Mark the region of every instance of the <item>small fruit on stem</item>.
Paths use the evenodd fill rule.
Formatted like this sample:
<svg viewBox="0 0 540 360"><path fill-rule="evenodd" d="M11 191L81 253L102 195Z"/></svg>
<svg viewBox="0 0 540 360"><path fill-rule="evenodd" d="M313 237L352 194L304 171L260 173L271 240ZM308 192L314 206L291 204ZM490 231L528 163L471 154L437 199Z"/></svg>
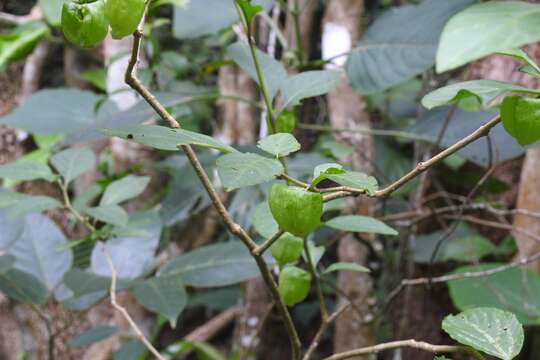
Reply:
<svg viewBox="0 0 540 360"><path fill-rule="evenodd" d="M311 275L306 271L294 266L289 266L282 270L279 277L279 293L284 303L289 306L293 306L303 301L308 296L311 283Z"/></svg>
<svg viewBox="0 0 540 360"><path fill-rule="evenodd" d="M303 249L303 239L295 236L289 233L284 233L271 247L271 253L278 263L280 267L282 267L287 264L295 262L299 259L302 253Z"/></svg>

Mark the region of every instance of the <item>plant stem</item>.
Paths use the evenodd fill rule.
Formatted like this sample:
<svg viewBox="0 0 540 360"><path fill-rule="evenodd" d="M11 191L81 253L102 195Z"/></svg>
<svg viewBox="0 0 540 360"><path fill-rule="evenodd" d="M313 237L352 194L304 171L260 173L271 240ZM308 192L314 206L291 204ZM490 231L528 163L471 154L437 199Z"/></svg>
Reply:
<svg viewBox="0 0 540 360"><path fill-rule="evenodd" d="M300 67L304 64L305 60L305 55L301 31L300 17L301 13L299 4L299 0L294 0L294 6L292 10L291 9L291 14L293 18L295 32L296 40L296 49Z"/></svg>
<svg viewBox="0 0 540 360"><path fill-rule="evenodd" d="M321 317L323 322L327 321L329 317L328 310L325 302L324 295L321 284L320 278L315 265L313 262L308 242L305 238L303 242L304 244L304 251L305 251L310 273L313 278L315 284L316 290L317 295L320 306Z"/></svg>
<svg viewBox="0 0 540 360"><path fill-rule="evenodd" d="M67 189L66 185L64 184L62 180L58 180L57 182L61 190L63 198L65 208L80 222L87 227L87 229L91 231L92 233L96 231L96 228L91 224L87 218L83 216L72 206Z"/></svg>

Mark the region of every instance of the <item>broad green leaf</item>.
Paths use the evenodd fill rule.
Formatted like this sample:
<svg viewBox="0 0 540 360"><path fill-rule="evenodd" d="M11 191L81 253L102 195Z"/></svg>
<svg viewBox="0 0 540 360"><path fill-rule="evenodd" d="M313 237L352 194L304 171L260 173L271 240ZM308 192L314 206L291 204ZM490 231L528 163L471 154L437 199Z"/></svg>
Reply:
<svg viewBox="0 0 540 360"><path fill-rule="evenodd" d="M406 5L389 10L376 19L363 36L359 44L351 53L346 68L349 81L354 89L362 94L372 94L382 91L406 81L427 70L434 65L440 35L445 24L450 17L474 2L473 0L453 0L449 1L431 0L426 0L417 5Z"/></svg>
<svg viewBox="0 0 540 360"><path fill-rule="evenodd" d="M208 34L215 33L222 29L231 25L238 20L238 14L235 8L234 0L229 1L217 0L210 0L200 1L196 0L187 2L185 6L175 6L173 20L173 32L174 36L181 39L198 37ZM273 3L273 0L253 0L254 4L262 5L267 11Z"/></svg>
<svg viewBox="0 0 540 360"><path fill-rule="evenodd" d="M370 233L386 235L398 235L398 232L382 222L376 219L369 217L357 215L347 215L334 218L324 224L338 230L354 232Z"/></svg>
<svg viewBox="0 0 540 360"><path fill-rule="evenodd" d="M452 260L470 262L479 260L486 256L496 253L497 248L490 240L478 235L474 235L472 236L462 237L449 242L444 249L443 256L443 260Z"/></svg>
<svg viewBox="0 0 540 360"><path fill-rule="evenodd" d="M64 275L71 267L73 260L73 253L69 250L61 250L67 243L65 236L55 223L46 216L39 214L33 214L26 216L23 235L8 249L8 253L16 258L15 268L29 274L33 275L49 289L52 290L61 282Z"/></svg>
<svg viewBox="0 0 540 360"><path fill-rule="evenodd" d="M526 52L521 49L517 48L517 49L508 50L504 51L500 51L499 53L505 55L510 56L520 61L525 64L520 68L520 71L536 77L540 77L540 68L536 62L532 59L529 56Z"/></svg>
<svg viewBox="0 0 540 360"><path fill-rule="evenodd" d="M293 135L289 133L277 133L264 138L259 141L257 146L264 151L277 157L284 157L294 152L298 151L301 147L299 143Z"/></svg>
<svg viewBox="0 0 540 360"><path fill-rule="evenodd" d="M428 109L447 104L457 103L458 101L473 97L483 104L489 105L491 101L500 96L510 92L540 94L538 90L523 87L504 82L492 80L473 80L449 85L438 89L426 95L422 100L422 105Z"/></svg>
<svg viewBox="0 0 540 360"><path fill-rule="evenodd" d="M43 179L49 181L55 181L55 176L47 165L40 163L28 161L15 161L17 162L9 163L4 165L0 165L0 178L9 179L15 181L27 181L39 179Z"/></svg>
<svg viewBox="0 0 540 360"><path fill-rule="evenodd" d="M118 330L118 328L111 326L98 326L93 328L89 329L78 335L68 341L68 345L73 348L85 347L90 345L104 340L115 334Z"/></svg>
<svg viewBox="0 0 540 360"><path fill-rule="evenodd" d="M95 87L103 92L107 92L107 71L103 67L98 69L90 70L85 71L80 74L80 78L90 83Z"/></svg>
<svg viewBox="0 0 540 360"><path fill-rule="evenodd" d="M252 212L251 217L251 222L256 232L266 239L270 238L279 231L279 227L272 215L267 201L266 201L257 205Z"/></svg>
<svg viewBox="0 0 540 360"><path fill-rule="evenodd" d="M48 23L55 27L61 26L61 14L62 10L63 0L39 0L38 2L42 12L44 16Z"/></svg>
<svg viewBox="0 0 540 360"><path fill-rule="evenodd" d="M25 303L30 303L38 305L44 304L47 300L48 292L44 284L40 282L37 278L32 275L14 268L4 273L0 273L0 291L15 300Z"/></svg>
<svg viewBox="0 0 540 360"><path fill-rule="evenodd" d="M369 272L371 271L367 268L358 264L354 263L342 262L337 262L339 263L334 263L324 270L323 274L327 274L332 272L341 271L365 272Z"/></svg>
<svg viewBox="0 0 540 360"><path fill-rule="evenodd" d="M503 360L512 360L520 353L523 346L524 338L524 331L522 326L514 314L494 308L481 307L473 309L467 310L457 315L450 315L445 318L442 323L442 328L446 332L455 340L463 344Z"/></svg>
<svg viewBox="0 0 540 360"><path fill-rule="evenodd" d="M73 89L48 89L39 91L30 96L22 105L9 114L0 118L0 123L7 125L14 128L19 128L37 134L45 135L56 134L66 134L91 125L95 122L95 107L100 98L99 96L89 91L84 91Z"/></svg>
<svg viewBox="0 0 540 360"><path fill-rule="evenodd" d="M24 232L25 220L24 218L14 218L10 216L7 210L0 209L0 233L3 235L0 238L0 251L3 252L11 246L22 234ZM4 193L0 189L0 194Z"/></svg>
<svg viewBox="0 0 540 360"><path fill-rule="evenodd" d="M162 276L139 282L134 287L132 291L138 302L142 304L148 310L158 313L168 319L172 327L176 327L178 317L187 303L187 294L181 279L179 276Z"/></svg>
<svg viewBox="0 0 540 360"><path fill-rule="evenodd" d="M289 306L293 306L303 301L308 296L311 285L311 275L306 271L297 267L290 266L285 268L280 272L279 281L279 293L284 303Z"/></svg>
<svg viewBox="0 0 540 360"><path fill-rule="evenodd" d="M280 87L287 78L287 73L283 64L276 60L271 56L259 50L256 50L256 54L258 59L268 92L268 95L272 98L276 95ZM256 70L250 50L249 46L246 42L240 41L231 45L227 49L227 56L231 58L234 62L250 75L250 77L260 85Z"/></svg>
<svg viewBox="0 0 540 360"><path fill-rule="evenodd" d="M36 213L61 207L64 206L55 199L45 196L33 196L25 194L8 191L0 191L0 209L5 209L7 215L13 218L21 217L31 213Z"/></svg>
<svg viewBox="0 0 540 360"><path fill-rule="evenodd" d="M368 195L373 195L378 189L378 183L376 179L363 173L357 172L348 171L341 174L329 174L327 178L343 186L351 187L357 189L365 190Z"/></svg>
<svg viewBox="0 0 540 360"><path fill-rule="evenodd" d="M189 286L206 288L209 287L220 287L240 283L259 276L259 271L255 261L245 246L240 241L233 241L231 242L219 243L199 248L175 258L166 264L162 269L159 276L179 276L185 284Z"/></svg>
<svg viewBox="0 0 540 360"><path fill-rule="evenodd" d="M335 163L325 163L315 167L313 176L314 178L311 183L312 186L317 186L321 182L327 179L329 175L334 174L341 174L347 172L343 168L343 166L339 164Z"/></svg>
<svg viewBox="0 0 540 360"><path fill-rule="evenodd" d="M96 164L96 158L93 152L87 148L78 148L74 149L68 149L54 155L51 159L51 163L63 178L66 185L68 184L73 180L84 173L94 168Z"/></svg>
<svg viewBox="0 0 540 360"><path fill-rule="evenodd" d="M448 21L441 36L439 48L437 54L437 71L441 72L453 69L472 61L493 53L517 47L540 40L540 5L518 1L491 1L471 6L458 14Z"/></svg>
<svg viewBox="0 0 540 360"><path fill-rule="evenodd" d="M277 241L273 243L270 249L273 256L281 267L289 263L293 263L297 261L301 256L304 248L304 240L289 233L284 233Z"/></svg>
<svg viewBox="0 0 540 360"><path fill-rule="evenodd" d="M6 66L23 58L29 54L40 40L49 34L48 27L42 22L38 21L18 26L16 29L9 33L0 33L0 71L4 70Z"/></svg>
<svg viewBox="0 0 540 360"><path fill-rule="evenodd" d="M129 175L110 184L106 189L100 201L100 206L115 205L134 198L143 193L150 181L150 177L142 176Z"/></svg>
<svg viewBox="0 0 540 360"><path fill-rule="evenodd" d="M448 285L453 303L461 311L477 307L494 307L513 312L524 325L536 325L540 323L540 277L535 273L526 269L515 268L491 275L478 278L470 278L450 281ZM490 270L504 264L491 263L478 266L469 266L458 268L454 273L458 274Z"/></svg>
<svg viewBox="0 0 540 360"><path fill-rule="evenodd" d="M528 145L540 140L540 99L535 99L526 97L512 96L507 96L503 101L500 110L501 117L504 127L508 133L512 136L522 145Z"/></svg>
<svg viewBox="0 0 540 360"><path fill-rule="evenodd" d="M13 256L9 255L4 255L0 256L0 274L3 274L10 270L13 266L15 262L15 258Z"/></svg>
<svg viewBox="0 0 540 360"><path fill-rule="evenodd" d="M96 275L96 274L77 268L73 268L64 275L64 283L67 288L73 292L73 295L78 297L99 292L105 292L109 290L111 282L110 278Z"/></svg>
<svg viewBox="0 0 540 360"><path fill-rule="evenodd" d="M178 151L181 145L195 145L207 148L211 148L226 153L236 152L237 150L228 145L222 143L209 136L186 130L180 129L174 129L163 126L151 125L138 125L115 129L103 129L101 132L108 136L114 136L129 140L158 149L163 150Z"/></svg>
<svg viewBox="0 0 540 360"><path fill-rule="evenodd" d="M118 226L123 226L127 225L128 221L128 215L126 211L121 207L115 204L111 204L109 205L105 205L94 207L89 207L84 209L83 211L90 216L95 219L106 223Z"/></svg>
<svg viewBox="0 0 540 360"><path fill-rule="evenodd" d="M300 104L301 100L317 96L323 95L333 90L337 85L339 79L343 74L339 71L320 70L322 71L307 71L293 76L281 83L282 109L290 108Z"/></svg>
<svg viewBox="0 0 540 360"><path fill-rule="evenodd" d="M102 42L108 34L109 24L105 16L105 0L80 1L76 0L69 0L64 2L62 9L61 22L64 35L69 41L84 48L90 48L95 46Z"/></svg>
<svg viewBox="0 0 540 360"><path fill-rule="evenodd" d="M104 14L111 28L111 34L114 39L120 39L124 37L129 36L135 32L145 11L146 5L146 0L107 0L105 3Z"/></svg>
<svg viewBox="0 0 540 360"><path fill-rule="evenodd" d="M252 153L233 153L222 156L217 160L218 174L226 190L229 191L244 187L260 184L274 179L283 173L284 169L282 164L277 159L271 159Z"/></svg>
<svg viewBox="0 0 540 360"><path fill-rule="evenodd" d="M145 354L146 348L143 343L138 340L131 340L123 345L122 347L113 353L113 360L129 360L138 359L141 355Z"/></svg>

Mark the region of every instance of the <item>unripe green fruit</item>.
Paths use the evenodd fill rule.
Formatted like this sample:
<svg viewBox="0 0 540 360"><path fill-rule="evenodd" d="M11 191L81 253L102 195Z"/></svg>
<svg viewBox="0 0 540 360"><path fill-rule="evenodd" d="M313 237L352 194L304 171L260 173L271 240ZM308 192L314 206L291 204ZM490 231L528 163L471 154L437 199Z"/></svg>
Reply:
<svg viewBox="0 0 540 360"><path fill-rule="evenodd" d="M294 266L290 266L283 269L280 274L279 279L279 293L284 303L289 306L293 306L303 301L308 296L311 283L311 275L304 270Z"/></svg>
<svg viewBox="0 0 540 360"><path fill-rule="evenodd" d="M105 7L105 15L111 26L113 39L119 39L132 34L137 28L143 15L145 7L145 0L107 0Z"/></svg>
<svg viewBox="0 0 540 360"><path fill-rule="evenodd" d="M94 46L104 40L108 32L108 23L104 14L104 0L98 0L91 2L88 0L83 0L79 1L71 1L64 3L62 10L62 27L64 34L68 40L82 47L89 48Z"/></svg>
<svg viewBox="0 0 540 360"><path fill-rule="evenodd" d="M282 184L274 184L270 192L269 199L269 207L274 218L278 224L280 229L300 237L305 237L319 227L321 218L323 211L323 199L321 194L307 191L301 188Z"/></svg>
<svg viewBox="0 0 540 360"><path fill-rule="evenodd" d="M279 115L276 122L276 133L292 133L296 126L296 116L294 112L290 111L282 111Z"/></svg>
<svg viewBox="0 0 540 360"><path fill-rule="evenodd" d="M289 263L293 263L299 259L302 253L303 249L303 239L295 236L289 233L284 233L271 247L271 252L273 256L281 267Z"/></svg>

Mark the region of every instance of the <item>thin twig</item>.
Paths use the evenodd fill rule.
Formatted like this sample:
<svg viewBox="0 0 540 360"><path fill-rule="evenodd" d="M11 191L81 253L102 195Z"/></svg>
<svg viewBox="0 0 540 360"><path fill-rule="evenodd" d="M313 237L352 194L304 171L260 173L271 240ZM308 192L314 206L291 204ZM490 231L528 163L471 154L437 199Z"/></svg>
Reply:
<svg viewBox="0 0 540 360"><path fill-rule="evenodd" d="M151 343L143 333L124 307L118 304L116 297L116 293L117 273L113 263L112 259L105 246L103 244L102 250L108 264L111 274L110 299L111 304L116 310L120 312L125 319L129 324L136 334L138 338L145 346L157 359L162 360L166 360L159 352Z"/></svg>
<svg viewBox="0 0 540 360"><path fill-rule="evenodd" d="M309 247L308 241L305 238L303 242L304 244L304 252L305 252L309 270L314 281L317 295L319 303L322 321L326 322L329 316L328 311L324 297L324 295L321 284L321 280L319 274L313 261Z"/></svg>
<svg viewBox="0 0 540 360"><path fill-rule="evenodd" d="M350 304L345 304L340 308L330 315L327 319L323 321L320 327L312 341L310 345L303 358L303 360L309 360L318 346L322 337L330 325L342 314L347 310Z"/></svg>
<svg viewBox="0 0 540 360"><path fill-rule="evenodd" d="M485 360L485 358L477 351L469 347L461 346L439 345L435 345L424 342L420 342L413 339L407 340L397 341L380 344L373 346L362 348L333 355L324 359L325 360L339 360L348 359L357 356L378 353L382 351L406 347L422 350L436 354L451 353L468 353L478 360Z"/></svg>
<svg viewBox="0 0 540 360"><path fill-rule="evenodd" d="M255 256L260 256L278 240L285 232L281 230L277 232L271 237L262 244L255 248L251 253Z"/></svg>

